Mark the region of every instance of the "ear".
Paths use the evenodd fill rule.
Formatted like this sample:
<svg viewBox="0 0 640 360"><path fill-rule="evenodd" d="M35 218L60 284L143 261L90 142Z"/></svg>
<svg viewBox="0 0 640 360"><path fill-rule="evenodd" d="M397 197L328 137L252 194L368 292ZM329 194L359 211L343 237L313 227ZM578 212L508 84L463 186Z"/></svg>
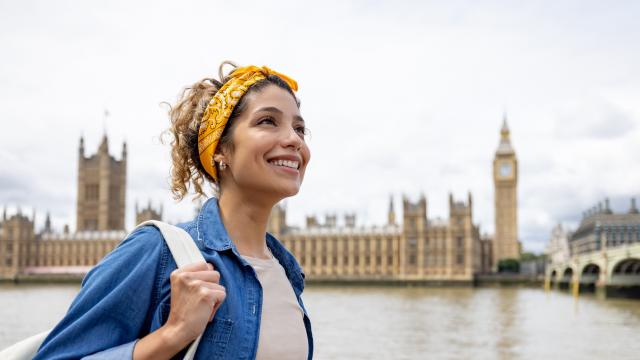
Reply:
<svg viewBox="0 0 640 360"><path fill-rule="evenodd" d="M215 156L213 158L215 163L216 162L225 161L225 156L222 154L218 153L213 155Z"/></svg>

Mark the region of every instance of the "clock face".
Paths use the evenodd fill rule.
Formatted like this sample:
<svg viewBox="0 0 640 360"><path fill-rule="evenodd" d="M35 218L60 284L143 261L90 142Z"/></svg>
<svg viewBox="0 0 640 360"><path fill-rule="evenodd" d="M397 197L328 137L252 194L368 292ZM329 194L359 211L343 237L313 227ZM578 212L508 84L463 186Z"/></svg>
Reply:
<svg viewBox="0 0 640 360"><path fill-rule="evenodd" d="M502 164L501 162L499 169L499 173L501 177L507 177L511 176L512 172L512 164L508 162L503 162Z"/></svg>

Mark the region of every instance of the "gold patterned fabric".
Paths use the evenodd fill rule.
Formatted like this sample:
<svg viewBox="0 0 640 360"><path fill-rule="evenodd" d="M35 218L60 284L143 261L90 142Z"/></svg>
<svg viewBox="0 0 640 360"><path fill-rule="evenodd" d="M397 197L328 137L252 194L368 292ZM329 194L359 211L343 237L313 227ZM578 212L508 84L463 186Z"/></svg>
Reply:
<svg viewBox="0 0 640 360"><path fill-rule="evenodd" d="M218 90L209 103L203 115L199 130L198 139L198 145L200 160L208 174L211 175L214 180L218 181L218 177L213 158L222 133L235 106L252 85L270 75L276 75L286 82L293 91L298 91L297 82L287 76L277 72L265 66L260 67L251 65L237 68L229 75L230 79Z"/></svg>

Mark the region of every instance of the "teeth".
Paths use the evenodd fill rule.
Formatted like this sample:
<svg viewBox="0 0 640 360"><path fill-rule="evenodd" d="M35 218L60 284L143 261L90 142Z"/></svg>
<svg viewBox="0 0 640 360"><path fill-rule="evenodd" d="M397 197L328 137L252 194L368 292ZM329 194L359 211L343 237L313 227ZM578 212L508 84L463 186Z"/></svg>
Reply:
<svg viewBox="0 0 640 360"><path fill-rule="evenodd" d="M282 160L271 160L270 163L277 166L284 166L296 169L298 169L299 164L300 163L296 161Z"/></svg>

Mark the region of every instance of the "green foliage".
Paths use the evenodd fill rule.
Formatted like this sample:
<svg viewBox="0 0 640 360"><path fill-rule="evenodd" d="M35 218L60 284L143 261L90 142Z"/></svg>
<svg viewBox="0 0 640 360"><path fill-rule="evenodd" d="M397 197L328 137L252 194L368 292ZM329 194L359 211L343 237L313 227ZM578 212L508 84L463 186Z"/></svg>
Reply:
<svg viewBox="0 0 640 360"><path fill-rule="evenodd" d="M520 271L520 261L517 259L510 258L508 259L504 259L499 261L498 264L498 272L501 273L519 273Z"/></svg>
<svg viewBox="0 0 640 360"><path fill-rule="evenodd" d="M541 260L546 260L547 257L546 254L537 254L529 252L523 252L520 257L520 263L533 260L538 260L543 259Z"/></svg>

